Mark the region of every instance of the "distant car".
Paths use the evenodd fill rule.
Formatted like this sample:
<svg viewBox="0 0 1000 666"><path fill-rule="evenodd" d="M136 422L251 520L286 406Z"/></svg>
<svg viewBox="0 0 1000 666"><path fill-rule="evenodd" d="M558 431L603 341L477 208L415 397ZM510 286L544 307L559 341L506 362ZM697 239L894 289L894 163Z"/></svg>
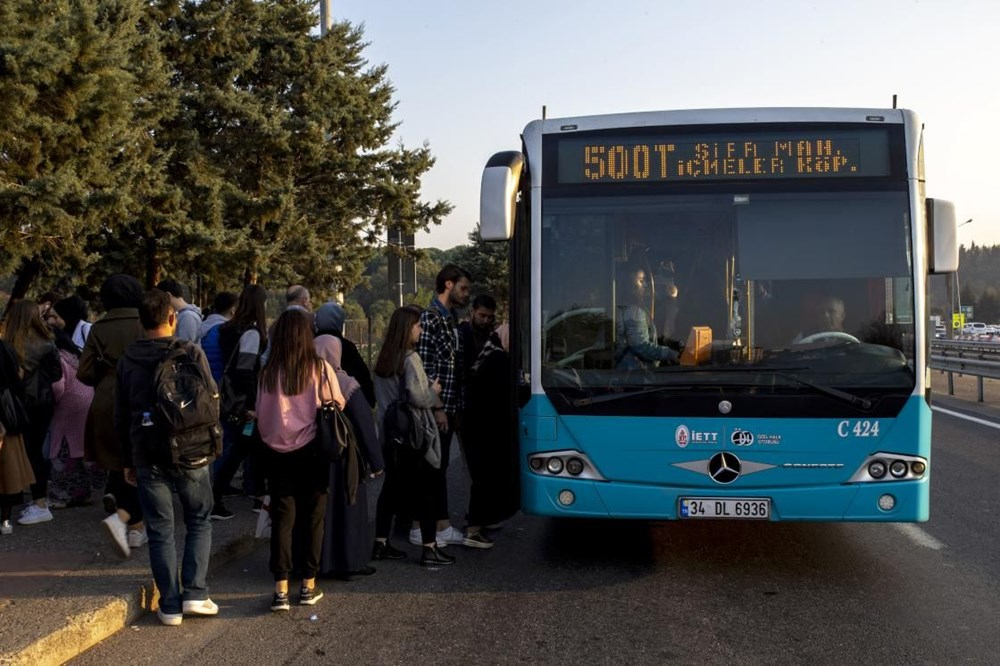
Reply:
<svg viewBox="0 0 1000 666"><path fill-rule="evenodd" d="M946 329L944 325L939 325L935 327L935 339L941 339L945 338L946 334Z"/></svg>
<svg viewBox="0 0 1000 666"><path fill-rule="evenodd" d="M973 336L977 336L986 332L987 325L982 322L967 322L963 329L963 334Z"/></svg>

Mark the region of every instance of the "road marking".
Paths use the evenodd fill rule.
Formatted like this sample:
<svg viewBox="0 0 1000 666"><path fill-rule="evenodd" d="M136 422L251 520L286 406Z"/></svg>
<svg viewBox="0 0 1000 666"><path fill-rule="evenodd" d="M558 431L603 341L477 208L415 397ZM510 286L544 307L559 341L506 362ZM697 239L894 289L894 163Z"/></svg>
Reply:
<svg viewBox="0 0 1000 666"><path fill-rule="evenodd" d="M945 546L944 544L916 525L908 523L893 523L893 526L905 536L918 545L927 548L935 550L942 550Z"/></svg>
<svg viewBox="0 0 1000 666"><path fill-rule="evenodd" d="M933 410L958 418L974 422L983 425L998 429L1000 429L1000 424L995 422L967 415L963 413L950 410L939 407L932 407Z"/></svg>

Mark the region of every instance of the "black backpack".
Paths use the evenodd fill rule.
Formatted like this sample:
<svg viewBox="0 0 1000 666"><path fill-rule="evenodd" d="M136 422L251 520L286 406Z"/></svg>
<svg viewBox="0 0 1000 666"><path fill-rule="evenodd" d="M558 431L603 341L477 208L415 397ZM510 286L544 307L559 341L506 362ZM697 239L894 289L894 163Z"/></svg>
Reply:
<svg viewBox="0 0 1000 666"><path fill-rule="evenodd" d="M168 439L172 462L180 468L195 469L205 466L222 453L222 435L219 420L220 413L219 394L211 377L203 372L194 343L182 340L174 340L155 371L154 378L155 399L154 418L169 434Z"/></svg>

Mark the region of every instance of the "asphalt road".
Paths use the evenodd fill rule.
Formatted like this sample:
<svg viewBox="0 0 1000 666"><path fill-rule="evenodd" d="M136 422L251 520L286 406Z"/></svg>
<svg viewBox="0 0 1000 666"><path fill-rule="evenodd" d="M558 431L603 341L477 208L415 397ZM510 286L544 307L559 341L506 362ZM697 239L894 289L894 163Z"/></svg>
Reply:
<svg viewBox="0 0 1000 666"><path fill-rule="evenodd" d="M265 547L217 572L209 583L223 612L215 619L186 619L181 627L164 627L151 615L76 659L75 664L154 663L268 664L279 663L738 663L998 663L1000 659L1000 488L1000 430L945 415L935 416L931 521L921 525L722 522L700 523L562 523L519 515L495 535L497 546L488 552L452 547L459 560L455 566L422 571L415 546L408 561L377 563L378 574L352 582L320 581L327 596L314 607L295 607L288 613L269 613L270 589ZM457 465L452 476L458 495L464 494Z"/></svg>

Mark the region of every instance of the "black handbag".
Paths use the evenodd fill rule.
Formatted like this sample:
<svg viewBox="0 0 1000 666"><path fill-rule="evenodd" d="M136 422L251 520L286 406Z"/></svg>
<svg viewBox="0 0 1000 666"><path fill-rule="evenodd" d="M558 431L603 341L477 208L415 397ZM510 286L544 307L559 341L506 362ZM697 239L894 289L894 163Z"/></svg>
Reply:
<svg viewBox="0 0 1000 666"><path fill-rule="evenodd" d="M347 417L335 402L321 404L317 409L316 420L316 438L321 456L330 461L341 460L346 454L347 450L357 447L355 432L352 425ZM325 371L323 375L324 381L329 384L330 380Z"/></svg>
<svg viewBox="0 0 1000 666"><path fill-rule="evenodd" d="M28 424L28 415L23 403L19 397L9 388L0 389L0 418L7 433L13 435L22 433Z"/></svg>

